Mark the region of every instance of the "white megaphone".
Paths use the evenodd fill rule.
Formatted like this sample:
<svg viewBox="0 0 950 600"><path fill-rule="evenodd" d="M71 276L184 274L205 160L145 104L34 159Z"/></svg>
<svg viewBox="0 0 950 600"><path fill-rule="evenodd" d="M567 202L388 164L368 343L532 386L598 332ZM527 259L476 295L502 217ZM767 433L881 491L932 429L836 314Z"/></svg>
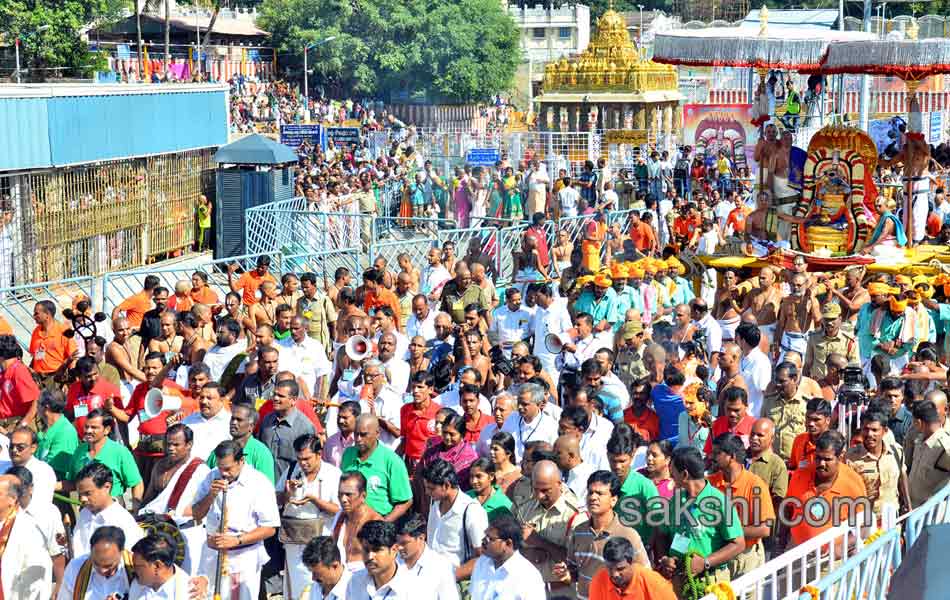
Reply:
<svg viewBox="0 0 950 600"><path fill-rule="evenodd" d="M182 405L182 401L181 397L173 395L164 395L160 389L154 388L148 391L145 398L144 409L145 415L150 418L154 418L164 411L169 411L173 412L179 410Z"/></svg>
<svg viewBox="0 0 950 600"><path fill-rule="evenodd" d="M345 353L352 361L361 361L372 355L373 350L371 341L365 337L357 335L349 337L345 345Z"/></svg>
<svg viewBox="0 0 950 600"><path fill-rule="evenodd" d="M573 342L578 335L577 330L573 328L559 334L557 333L550 333L545 336L544 341L545 347L547 351L553 354L557 354L561 352L565 344Z"/></svg>

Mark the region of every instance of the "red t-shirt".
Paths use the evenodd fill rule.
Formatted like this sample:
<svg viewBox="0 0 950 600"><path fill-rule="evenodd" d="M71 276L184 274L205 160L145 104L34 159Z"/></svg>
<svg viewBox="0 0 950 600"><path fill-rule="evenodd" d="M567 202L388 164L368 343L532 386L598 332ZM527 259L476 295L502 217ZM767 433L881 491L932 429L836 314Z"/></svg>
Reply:
<svg viewBox="0 0 950 600"><path fill-rule="evenodd" d="M631 228L629 235L631 240L637 249L642 252L651 249L655 244L655 237L651 226L641 221Z"/></svg>
<svg viewBox="0 0 950 600"><path fill-rule="evenodd" d="M737 435L742 439L744 446L748 447L750 433L755 422L756 418L748 414L740 420L740 421L734 429L730 428L727 415L719 416L713 423L710 434L707 439L704 450L707 456L711 453L713 440L720 435L728 432Z"/></svg>
<svg viewBox="0 0 950 600"><path fill-rule="evenodd" d="M632 407L628 407L623 414L624 422L628 424L647 442L659 439L659 433L660 429L658 415L651 409L647 407L639 417L634 414Z"/></svg>
<svg viewBox="0 0 950 600"><path fill-rule="evenodd" d="M546 266L549 264L550 256L545 236L543 230L532 227L529 227L525 232L524 236L534 238L536 242L536 246L539 256L541 265Z"/></svg>
<svg viewBox="0 0 950 600"><path fill-rule="evenodd" d="M27 366L18 359L14 359L7 368L3 370L0 380L2 384L0 388L0 418L22 417L27 414L31 406L39 396L39 390Z"/></svg>
<svg viewBox="0 0 950 600"><path fill-rule="evenodd" d="M84 426L88 412L98 408L104 408L106 398L113 398L115 406L122 408L121 394L119 388L109 382L104 378L100 376L92 388L88 393L83 390L81 383L77 381L71 384L67 393L66 415L70 417L81 439L84 433Z"/></svg>
<svg viewBox="0 0 950 600"><path fill-rule="evenodd" d="M168 411L163 411L154 417L143 422L140 418L139 431L140 435L157 435L164 436L167 430L168 420L173 414L179 413L182 418L196 411L198 407L197 401L192 398L189 391L170 380L164 380L161 390L163 394L179 396L182 400L181 410L175 413ZM144 410L146 393L151 387L143 383L139 383L134 390L129 402L124 411L132 418ZM161 453L148 453L136 451L136 454L144 456L161 456Z"/></svg>
<svg viewBox="0 0 950 600"><path fill-rule="evenodd" d="M479 420L473 429L471 428L466 420L466 431L464 435L464 441L472 444L476 444L480 437L481 431L490 424L494 423L494 420L492 416L479 412Z"/></svg>
<svg viewBox="0 0 950 600"><path fill-rule="evenodd" d="M400 408L400 426L401 434L404 439L404 453L407 458L418 460L422 455L428 439L436 435L435 416L442 406L431 400L428 407L420 412L414 403L406 404Z"/></svg>

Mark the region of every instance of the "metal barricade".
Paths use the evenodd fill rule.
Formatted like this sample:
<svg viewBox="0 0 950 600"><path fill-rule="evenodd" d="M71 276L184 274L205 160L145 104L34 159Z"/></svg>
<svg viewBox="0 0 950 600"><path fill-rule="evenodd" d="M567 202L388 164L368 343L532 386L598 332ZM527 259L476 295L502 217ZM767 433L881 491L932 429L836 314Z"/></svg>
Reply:
<svg viewBox="0 0 950 600"><path fill-rule="evenodd" d="M496 274L496 285L507 285L514 281L515 274L514 254L521 251L522 237L527 228L527 224L518 224L498 230L497 237Z"/></svg>
<svg viewBox="0 0 950 600"><path fill-rule="evenodd" d="M283 269L287 272L293 272L299 275L307 272L316 274L318 281L322 279L324 289L335 280L335 271L339 268L347 268L357 279L361 273L360 255L356 249L333 250L306 254L288 255L283 257Z"/></svg>
<svg viewBox="0 0 950 600"><path fill-rule="evenodd" d="M272 259L270 269L277 279L283 271L283 254L275 251L230 257L177 268L157 269L144 268L135 270L108 273L103 276L102 309L107 315L126 298L142 291L145 277L152 274L159 278L161 286L168 288L170 294L174 293L175 284L179 281L190 281L192 274L198 271L206 273L208 277L208 286L217 293L219 301L223 302L226 294L231 291L228 282L228 264L237 264L238 268L234 276L238 278L239 272L253 270L256 266L257 257L268 256Z"/></svg>
<svg viewBox="0 0 950 600"><path fill-rule="evenodd" d="M893 528L868 545L838 568L813 584L821 600L850 600L854 599L885 600L890 582L894 571L901 563L900 545L900 529ZM811 600L812 596L809 592L801 592L797 600Z"/></svg>
<svg viewBox="0 0 950 600"><path fill-rule="evenodd" d="M45 300L53 301L57 308L57 318L63 309L72 307L74 299L82 295L90 299L94 307L98 305L96 294L95 277L78 277L60 280L0 288L0 316L8 322L18 343L28 349L32 332L36 325L33 319L33 312L36 303Z"/></svg>
<svg viewBox="0 0 950 600"><path fill-rule="evenodd" d="M930 525L946 523L950 522L950 485L946 485L940 492L912 511L905 520L904 525L905 546L908 550L915 543L922 533L924 528Z"/></svg>
<svg viewBox="0 0 950 600"><path fill-rule="evenodd" d="M301 196L292 199L270 203L251 208L245 211L245 249L249 252L264 252L281 247L288 229L281 227L281 219L290 214L307 210L307 200Z"/></svg>
<svg viewBox="0 0 950 600"><path fill-rule="evenodd" d="M798 592L802 586L813 584L821 578L823 573L830 572L836 562L847 558L858 552L848 542L851 536L857 537L859 541L860 527L852 528L847 525L839 525L823 532L811 539L787 551L731 582L736 599L751 600L784 600L798 597ZM843 550L845 554L836 558L834 551L836 547ZM701 600L716 600L715 595L707 595Z"/></svg>

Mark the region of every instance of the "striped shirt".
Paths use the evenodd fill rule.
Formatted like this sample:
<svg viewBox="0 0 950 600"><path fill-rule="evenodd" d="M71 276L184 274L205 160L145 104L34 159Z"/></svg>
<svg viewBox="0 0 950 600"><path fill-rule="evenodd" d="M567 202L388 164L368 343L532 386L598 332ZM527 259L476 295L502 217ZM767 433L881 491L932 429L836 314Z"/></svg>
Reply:
<svg viewBox="0 0 950 600"><path fill-rule="evenodd" d="M592 523L588 520L576 526L568 539L566 559L576 585L577 600L587 600L590 583L597 572L604 566L603 550L609 538L617 536L624 538L631 542L635 551L635 562L650 569L650 561L639 534L633 529L622 524L616 514L612 514L612 519L604 530L596 533L592 528Z"/></svg>

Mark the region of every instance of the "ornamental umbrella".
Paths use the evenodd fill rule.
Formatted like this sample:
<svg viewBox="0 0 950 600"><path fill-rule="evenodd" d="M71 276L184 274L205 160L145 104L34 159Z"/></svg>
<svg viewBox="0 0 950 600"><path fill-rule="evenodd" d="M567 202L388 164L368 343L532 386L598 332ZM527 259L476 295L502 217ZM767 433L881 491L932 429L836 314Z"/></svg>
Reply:
<svg viewBox="0 0 950 600"><path fill-rule="evenodd" d="M829 44L820 71L827 74L859 74L893 76L903 79L908 90L908 126L907 141L898 156L904 164L904 180L907 186L903 215L908 239L913 240L913 220L911 216L913 198L926 192L929 188L922 175L929 159L929 149L922 131L922 118L916 92L923 80L932 75L950 73L950 39L936 38L916 40L917 26L914 21L908 31L908 40L883 40L843 41Z"/></svg>

